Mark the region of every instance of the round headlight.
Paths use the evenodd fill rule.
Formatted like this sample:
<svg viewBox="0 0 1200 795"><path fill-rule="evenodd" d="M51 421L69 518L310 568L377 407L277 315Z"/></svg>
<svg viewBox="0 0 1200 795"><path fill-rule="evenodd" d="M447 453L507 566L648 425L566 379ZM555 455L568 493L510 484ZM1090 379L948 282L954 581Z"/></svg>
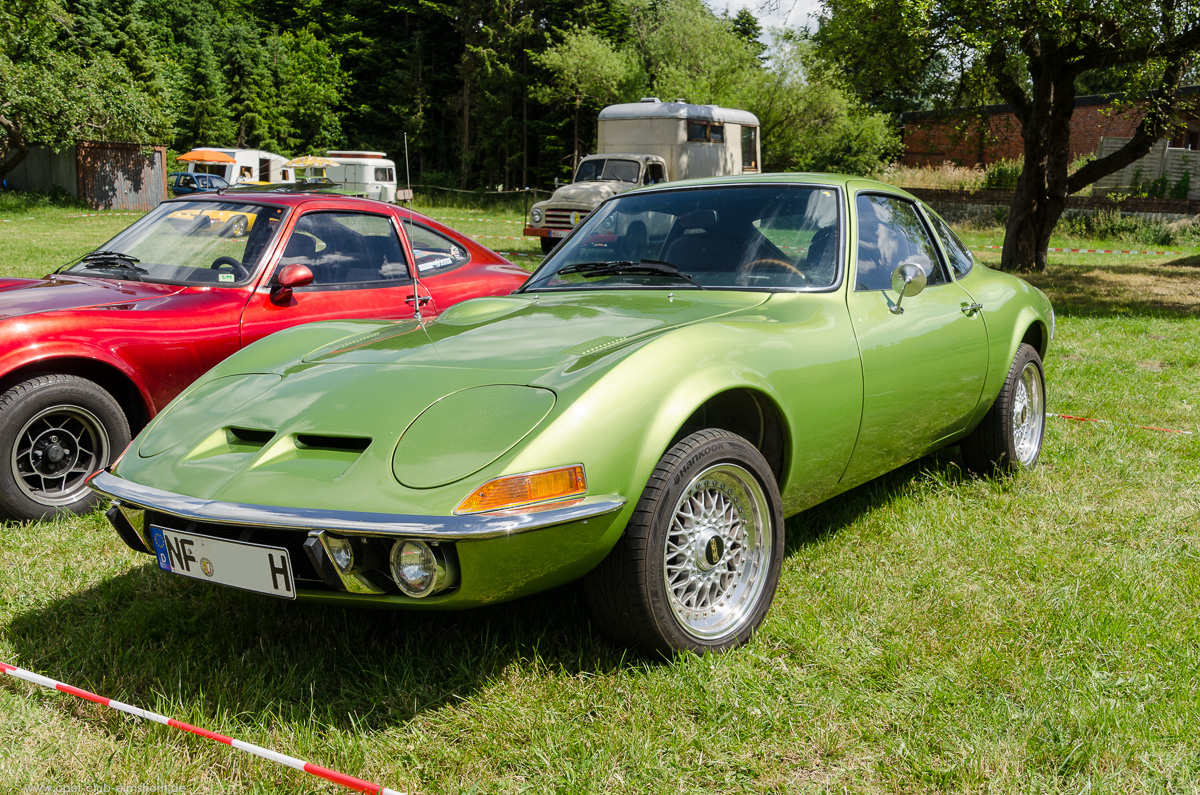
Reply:
<svg viewBox="0 0 1200 795"><path fill-rule="evenodd" d="M409 539L398 541L393 545L390 556L390 566L394 580L404 594L416 598L422 598L440 590L446 585L446 568L443 557L424 541Z"/></svg>
<svg viewBox="0 0 1200 795"><path fill-rule="evenodd" d="M530 217L531 223L536 224L542 223L543 219L543 212L541 208L534 208L531 210Z"/></svg>

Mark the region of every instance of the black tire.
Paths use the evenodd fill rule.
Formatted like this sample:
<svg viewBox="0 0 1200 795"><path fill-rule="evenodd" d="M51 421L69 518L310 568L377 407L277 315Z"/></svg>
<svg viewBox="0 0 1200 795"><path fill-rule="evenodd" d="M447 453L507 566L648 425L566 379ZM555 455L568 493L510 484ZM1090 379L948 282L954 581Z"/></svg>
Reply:
<svg viewBox="0 0 1200 795"><path fill-rule="evenodd" d="M541 248L543 255L548 255L556 246L559 239L547 237L540 238L541 244Z"/></svg>
<svg viewBox="0 0 1200 795"><path fill-rule="evenodd" d="M668 656L682 650L700 653L725 650L747 642L762 621L772 601L780 575L785 544L779 488L767 462L755 447L740 436L721 430L703 430L687 436L664 454L651 476L621 539L603 562L584 579L584 593L598 627L617 643Z"/></svg>
<svg viewBox="0 0 1200 795"><path fill-rule="evenodd" d="M128 422L119 404L110 394L94 382L72 375L52 374L31 378L8 389L0 398L0 516L20 520L42 519L59 513L77 513L89 510L99 502L99 497L86 487L85 480L93 472L108 465L130 442L130 432Z"/></svg>
<svg viewBox="0 0 1200 795"><path fill-rule="evenodd" d="M242 215L233 215L224 225L220 233L221 237L236 238L243 236L246 232L248 225L247 218Z"/></svg>
<svg viewBox="0 0 1200 795"><path fill-rule="evenodd" d="M959 445L966 470L979 474L1008 473L1031 468L1036 464L1042 447L1045 424L1045 389L1043 368L1039 354L1032 346L1022 343L1019 348L999 395L981 422Z"/></svg>

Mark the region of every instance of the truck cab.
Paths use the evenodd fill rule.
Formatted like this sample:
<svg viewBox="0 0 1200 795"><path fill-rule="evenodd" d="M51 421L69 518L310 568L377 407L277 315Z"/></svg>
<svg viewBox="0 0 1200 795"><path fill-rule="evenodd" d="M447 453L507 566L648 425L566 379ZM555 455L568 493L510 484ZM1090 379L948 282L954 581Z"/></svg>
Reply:
<svg viewBox="0 0 1200 795"><path fill-rule="evenodd" d="M656 155L618 154L614 155L590 155L581 160L571 183L558 188L550 199L534 204L530 212L529 224L524 231L524 235L541 237L543 253L547 253L601 202L612 196L642 185L651 185L668 181L666 160Z"/></svg>
<svg viewBox="0 0 1200 795"><path fill-rule="evenodd" d="M644 98L639 102L606 106L599 114L598 153L581 159L571 183L557 188L549 199L534 204L523 235L540 238L543 253L549 253L578 223L609 197L639 186L690 178L756 173L760 172L759 120L749 111L681 102L662 102L657 98Z"/></svg>

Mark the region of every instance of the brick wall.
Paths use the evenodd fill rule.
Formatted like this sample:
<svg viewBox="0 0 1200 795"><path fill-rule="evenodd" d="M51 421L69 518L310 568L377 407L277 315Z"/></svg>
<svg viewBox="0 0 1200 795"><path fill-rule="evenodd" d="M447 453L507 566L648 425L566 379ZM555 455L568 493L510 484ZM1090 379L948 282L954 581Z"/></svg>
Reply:
<svg viewBox="0 0 1200 795"><path fill-rule="evenodd" d="M947 161L964 166L986 165L1004 159L1015 159L1023 154L1023 145L1017 120L1007 106L991 106L985 110L985 117L938 118L932 114L905 114L903 121L904 154L901 162L909 166L938 166ZM1101 136L1131 138L1140 120L1140 114L1120 114L1113 111L1107 101L1099 97L1079 97L1071 122L1070 152L1072 160L1083 154L1096 153Z"/></svg>

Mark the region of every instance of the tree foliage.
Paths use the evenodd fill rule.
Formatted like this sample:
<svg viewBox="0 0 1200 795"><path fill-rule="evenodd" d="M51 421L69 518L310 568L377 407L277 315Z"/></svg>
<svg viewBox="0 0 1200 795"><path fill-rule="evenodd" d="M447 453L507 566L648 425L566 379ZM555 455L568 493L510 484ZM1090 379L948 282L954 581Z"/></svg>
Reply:
<svg viewBox="0 0 1200 795"><path fill-rule="evenodd" d="M126 65L111 52L91 50L73 38L74 19L52 0L9 0L0 7L0 175L9 172L25 158L31 145L45 145L59 152L84 137L94 140L141 140L164 135L169 120L161 99L138 85Z"/></svg>
<svg viewBox="0 0 1200 795"><path fill-rule="evenodd" d="M1020 126L1024 147L1024 166L1010 210L1002 259L1004 269L1045 270L1048 239L1064 208L1067 196L1146 155L1156 139L1167 133L1178 110L1180 83L1200 45L1200 6L1175 0L912 0L824 0L818 37L823 53L854 78L861 96L883 108L897 97L927 98L941 107L982 104L998 98L1010 106ZM1122 89L1127 104L1137 106L1142 120L1130 143L1110 155L1092 161L1070 174L1069 135L1075 95L1097 81Z"/></svg>
<svg viewBox="0 0 1200 795"><path fill-rule="evenodd" d="M422 181L461 186L524 186L548 183L594 147L598 112L604 105L651 96L747 109L761 117L766 162L779 167L870 171L889 155L888 130L842 91L828 71L797 67L800 59L767 50L758 21L748 10L717 15L698 0L339 0L10 0L0 7L0 126L4 151L43 142L60 148L84 137L166 143L180 151L199 145L262 148L290 155L336 148L376 149L410 159L411 171Z"/></svg>

